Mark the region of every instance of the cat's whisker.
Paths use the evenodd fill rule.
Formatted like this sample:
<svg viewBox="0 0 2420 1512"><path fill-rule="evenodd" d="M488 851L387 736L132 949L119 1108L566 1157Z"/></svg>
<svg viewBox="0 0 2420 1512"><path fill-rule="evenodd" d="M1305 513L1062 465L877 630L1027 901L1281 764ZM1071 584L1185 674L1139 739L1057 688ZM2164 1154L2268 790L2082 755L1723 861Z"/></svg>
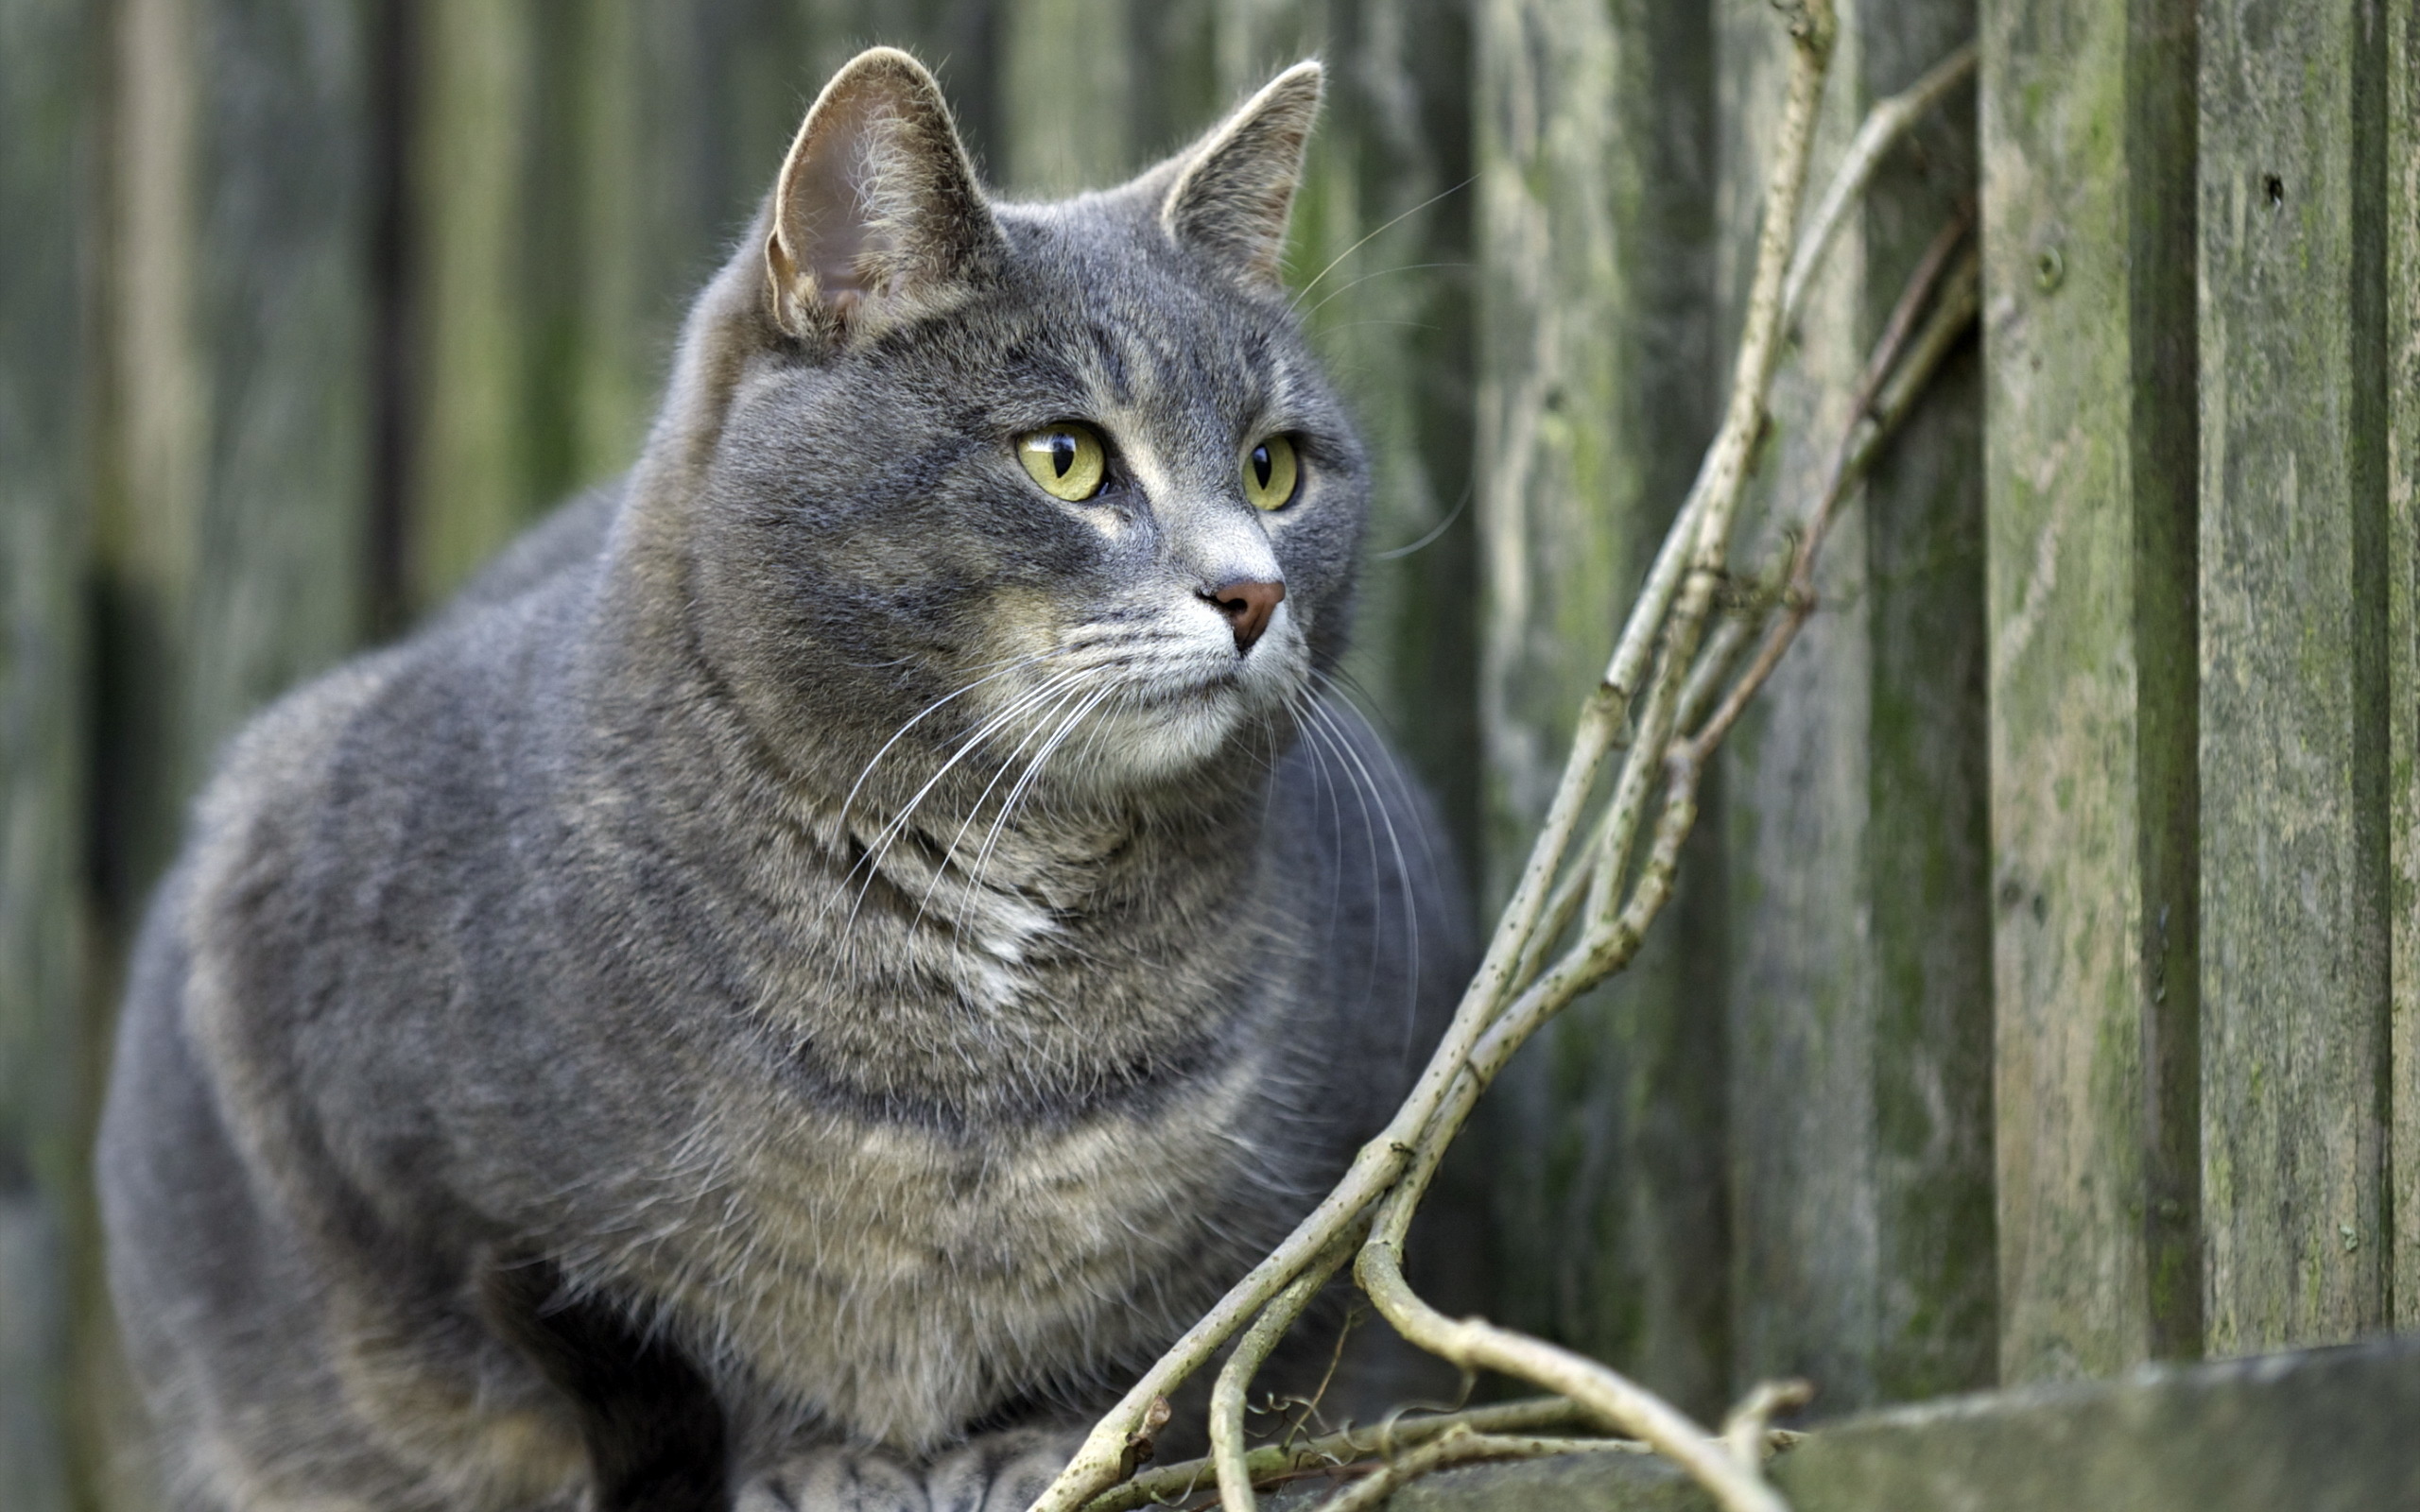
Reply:
<svg viewBox="0 0 2420 1512"><path fill-rule="evenodd" d="M1301 312L1301 318L1306 320L1328 302L1356 287L1372 280L1392 274L1412 271L1467 267L1469 264L1461 262L1437 262L1396 266L1374 271L1352 280L1333 290L1307 309Z"/></svg>
<svg viewBox="0 0 2420 1512"><path fill-rule="evenodd" d="M1412 877L1392 813L1375 779L1358 754L1349 734L1322 699L1312 706L1315 716L1328 727L1336 745L1376 804L1379 818L1383 819L1404 904L1409 961L1408 990L1416 999L1421 952L1420 935ZM1368 820L1368 806L1365 799L1364 812L1365 836L1370 839L1372 875L1376 876L1378 869L1374 831ZM1371 981L1374 986L1377 965L1374 939L1370 966Z"/></svg>
<svg viewBox="0 0 2420 1512"><path fill-rule="evenodd" d="M1367 767L1347 741L1347 754L1369 782L1386 823L1390 847L1394 860L1407 931L1409 960L1407 1002L1417 1002L1422 946L1417 902L1418 893L1386 795L1378 791L1375 779L1368 776ZM1390 751L1384 759L1399 804L1411 802L1411 792L1398 764ZM1357 706L1348 696L1342 705L1373 735L1373 748L1385 752L1387 748ZM1426 875L1437 876L1437 857L1426 850L1426 835L1420 835ZM1403 1055L1409 1054L1414 1026L1408 1013ZM1319 710L1322 717L1333 723L1339 717L1322 700ZM1341 691L1333 676L1322 675L1332 690Z"/></svg>
<svg viewBox="0 0 2420 1512"><path fill-rule="evenodd" d="M1038 687L1011 700L1008 706L978 725L866 847L866 856L840 878L842 885L862 866L867 878L859 888L843 933L844 940L853 933L857 915L879 874L882 863L905 831L917 808L941 782L988 737L1081 676L1082 669L1054 673Z"/></svg>
<svg viewBox="0 0 2420 1512"><path fill-rule="evenodd" d="M1074 729L1107 698L1122 690L1114 682L1096 693L1065 720L1039 753L1004 803L971 873L968 898L972 899L982 885L982 877L996 845L1024 797L1032 787L1044 765Z"/></svg>
<svg viewBox="0 0 2420 1512"><path fill-rule="evenodd" d="M1359 238L1336 256L1296 292L1289 302L1289 309L1298 308L1301 300L1306 297L1327 276L1365 245L1407 219L1454 195L1476 181L1477 175L1472 175L1392 217Z"/></svg>
<svg viewBox="0 0 2420 1512"><path fill-rule="evenodd" d="M960 687L925 706L922 711L901 725L867 763L844 799L838 814L838 821L844 828L851 805L876 765L915 726L945 705L988 682L1046 659L1049 653L1011 659L1007 664Z"/></svg>
<svg viewBox="0 0 2420 1512"><path fill-rule="evenodd" d="M1028 791L1050 756L1059 747L1067 733L1106 698L1118 690L1115 682L1096 692L1064 721L1036 756L1005 801L970 874L967 897L970 903L982 885L982 876L996 844L1025 793Z"/></svg>
<svg viewBox="0 0 2420 1512"><path fill-rule="evenodd" d="M1084 669L1074 679L1069 692L1035 721L1035 729L1024 735L972 804L937 867L909 927L922 920L934 893L947 874L961 840L979 816L983 805L1008 773L1011 762L1021 760L1027 747L1032 743L1035 735L1059 711L1085 694L1081 672L1098 672L1095 669ZM1013 795L1002 804L1004 815ZM962 908L959 920L963 923ZM1031 763L1025 769L1031 771Z"/></svg>

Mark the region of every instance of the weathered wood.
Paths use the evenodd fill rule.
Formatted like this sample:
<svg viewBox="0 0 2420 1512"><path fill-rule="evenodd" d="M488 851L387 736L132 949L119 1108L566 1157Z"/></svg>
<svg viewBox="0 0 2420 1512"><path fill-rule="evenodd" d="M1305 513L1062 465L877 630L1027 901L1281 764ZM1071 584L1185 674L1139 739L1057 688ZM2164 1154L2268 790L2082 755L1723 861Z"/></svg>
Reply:
<svg viewBox="0 0 2420 1512"><path fill-rule="evenodd" d="M407 601L423 609L438 602L510 536L530 511L532 421L525 399L530 329L524 249L529 240L535 67L534 6L524 0L439 0L416 9L409 225L414 232L417 445L408 464L405 577Z"/></svg>
<svg viewBox="0 0 2420 1512"><path fill-rule="evenodd" d="M2001 1376L2011 1382L2104 1374L2149 1357L2200 1350L2195 833L2192 7L2175 0L1984 0L1981 98L1988 404L1990 685Z"/></svg>
<svg viewBox="0 0 2420 1512"><path fill-rule="evenodd" d="M1827 1428L1772 1464L1772 1480L1796 1512L2264 1512L2285 1507L2339 1509L2408 1506L2420 1500L2420 1452L2409 1426L2420 1404L2420 1350L2403 1339L2365 1347L2137 1371L2118 1382L2024 1388L1863 1415ZM1449 1469L1413 1482L1388 1502L1393 1512L1715 1512L1713 1500L1668 1463L1643 1455L1591 1453ZM1321 1486L1286 1489L1265 1502L1274 1512L1306 1512L1327 1490Z"/></svg>
<svg viewBox="0 0 2420 1512"><path fill-rule="evenodd" d="M1876 1400L1903 1400L1991 1384L1996 1380L1996 1246L1994 1201L1990 905L1981 387L1977 353L1970 348L1946 367L1865 484L1870 674L1865 868L1874 1022L1874 1179L1876 1191ZM1930 243L1977 192L1974 91L1962 86L1876 177L1864 215L1864 334L1870 345ZM1865 11L1859 67L1868 101L1904 90L1976 31L1975 0L1885 8Z"/></svg>
<svg viewBox="0 0 2420 1512"><path fill-rule="evenodd" d="M102 476L94 509L95 627L89 860L102 958L114 966L216 747L257 704L354 647L363 626L370 486L370 142L363 0L295 8L256 0L132 0L114 10L106 164L86 181L107 188L98 293ZM151 1494L131 1401L115 1366L94 1238L87 1230L74 1257L80 1497L129 1505ZM79 1156L88 1147L98 1065L73 1069L77 1104L60 1135ZM109 972L93 984L95 1021L105 1022L115 983Z"/></svg>
<svg viewBox="0 0 2420 1512"><path fill-rule="evenodd" d="M1480 584L1480 726L1485 747L1483 911L1498 904L1542 816L1584 694L1601 673L1618 624L1716 423L1717 359L1714 341L1714 25L1711 6L1599 0L1496 0L1478 12L1476 127L1478 412L1475 464ZM1512 1065L1488 1105L1496 1223L1493 1314L1604 1357L1701 1413L1718 1411L1731 1385L1724 1193L1718 847L1702 838L1685 864L1683 892L1632 970L1573 1007Z"/></svg>
<svg viewBox="0 0 2420 1512"><path fill-rule="evenodd" d="M185 635L192 653L183 708L187 790L217 746L259 704L354 648L362 629L369 480L369 144L366 0L292 8L264 0L195 0L197 92L194 333L205 358L206 445L193 532L193 582Z"/></svg>
<svg viewBox="0 0 2420 1512"><path fill-rule="evenodd" d="M1995 1377L1988 885L1985 834L1981 501L1976 374L1962 357L1834 530L1818 577L1819 610L1728 751L1724 772L1736 1377L1807 1374L1829 1409L1986 1383ZM1751 562L1773 559L1781 533L1801 519L1841 427L1854 377L1921 252L1973 188L1972 94L1962 89L1878 179L1807 299L1794 367L1777 387L1761 486L1764 520ZM1870 103L1905 86L1973 33L1971 4L1844 7L1819 180ZM1780 39L1768 18L1743 9L1725 21L1723 204L1752 205Z"/></svg>
<svg viewBox="0 0 2420 1512"><path fill-rule="evenodd" d="M2224 1354L2342 1338L2387 1322L2387 743L2386 55L2380 4L2282 9L2253 0L2218 0L2201 7L2199 98L2202 456L2200 534L2204 1212L2207 1230L2207 1345Z"/></svg>
<svg viewBox="0 0 2420 1512"><path fill-rule="evenodd" d="M1000 90L1006 128L996 166L1007 188L1025 196L1052 197L1115 183L1140 163L1132 128L1135 95L1150 94L1158 80L1147 78L1138 93L1133 73L1132 10L1127 0L1002 0L1000 8Z"/></svg>
<svg viewBox="0 0 2420 1512"><path fill-rule="evenodd" d="M2388 769L2391 861L2392 1012L2389 1205L2396 1234L2393 1274L2394 1325L2402 1330L2420 1328L2420 3L2391 0L2385 8L2388 57L2386 213L2390 421L2388 469L2390 698Z"/></svg>
<svg viewBox="0 0 2420 1512"><path fill-rule="evenodd" d="M76 0L0 6L0 221L11 229L0 242L0 1504L26 1512L63 1512L75 1503L69 1428L80 1291L78 1270L91 1255L82 1143L91 1040L83 971L84 574L92 497L88 186L98 146L100 9Z"/></svg>

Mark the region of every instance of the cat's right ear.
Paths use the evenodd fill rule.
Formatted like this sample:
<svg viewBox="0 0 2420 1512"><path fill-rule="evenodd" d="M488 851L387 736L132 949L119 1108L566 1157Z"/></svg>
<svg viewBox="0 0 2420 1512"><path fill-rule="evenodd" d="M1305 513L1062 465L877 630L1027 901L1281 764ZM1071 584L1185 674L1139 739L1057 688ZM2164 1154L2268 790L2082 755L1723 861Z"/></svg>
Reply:
<svg viewBox="0 0 2420 1512"><path fill-rule="evenodd" d="M1005 246L936 81L914 59L896 49L876 46L858 55L835 74L807 113L778 177L765 254L771 318L792 337L829 340L944 305L963 287L983 281L995 267Z"/></svg>

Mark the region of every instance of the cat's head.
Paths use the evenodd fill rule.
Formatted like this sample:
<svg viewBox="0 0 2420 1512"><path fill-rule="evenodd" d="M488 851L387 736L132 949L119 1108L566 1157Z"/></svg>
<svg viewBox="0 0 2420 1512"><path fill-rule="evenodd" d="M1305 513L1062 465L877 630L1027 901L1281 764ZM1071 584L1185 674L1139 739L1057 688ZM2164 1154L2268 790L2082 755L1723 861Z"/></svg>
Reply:
<svg viewBox="0 0 2420 1512"><path fill-rule="evenodd" d="M1313 680L1340 653L1367 502L1365 456L1303 336L1279 272L1287 219L1322 88L1317 63L1288 69L1191 148L1121 187L1049 205L995 202L979 186L933 78L907 54L875 48L840 69L810 110L751 237L692 314L675 390L649 456L659 493L678 496L693 636L767 735L853 760L895 734L928 756L974 738L977 765L1046 763L1048 782L1107 791L1198 781L1213 770L1264 769Z"/></svg>

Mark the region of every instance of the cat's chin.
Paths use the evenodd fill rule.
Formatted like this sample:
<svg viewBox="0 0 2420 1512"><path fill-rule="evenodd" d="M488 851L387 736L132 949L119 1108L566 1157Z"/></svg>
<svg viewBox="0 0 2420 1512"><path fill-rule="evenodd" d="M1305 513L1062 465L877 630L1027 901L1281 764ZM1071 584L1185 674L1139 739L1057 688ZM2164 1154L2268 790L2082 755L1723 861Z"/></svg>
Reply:
<svg viewBox="0 0 2420 1512"><path fill-rule="evenodd" d="M1098 713L1093 737L1081 742L1063 779L1106 794L1161 785L1194 775L1218 760L1232 758L1239 733L1252 719L1251 700L1232 683L1206 686Z"/></svg>

